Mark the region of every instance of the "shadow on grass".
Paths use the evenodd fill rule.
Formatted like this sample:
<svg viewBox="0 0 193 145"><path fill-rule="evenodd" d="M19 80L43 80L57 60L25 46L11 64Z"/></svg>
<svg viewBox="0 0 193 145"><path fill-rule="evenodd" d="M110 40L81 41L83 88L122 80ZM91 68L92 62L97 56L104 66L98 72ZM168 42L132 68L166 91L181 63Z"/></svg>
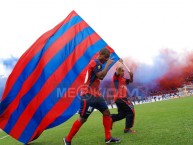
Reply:
<svg viewBox="0 0 193 145"><path fill-rule="evenodd" d="M41 142L43 141L39 142L32 142L24 145L46 145L47 142Z"/></svg>

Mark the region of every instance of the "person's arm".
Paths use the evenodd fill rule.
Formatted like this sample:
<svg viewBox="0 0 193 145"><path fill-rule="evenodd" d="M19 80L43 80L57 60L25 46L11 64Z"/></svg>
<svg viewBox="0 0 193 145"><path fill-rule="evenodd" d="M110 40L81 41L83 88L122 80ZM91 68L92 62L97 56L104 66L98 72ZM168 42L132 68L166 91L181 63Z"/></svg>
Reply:
<svg viewBox="0 0 193 145"><path fill-rule="evenodd" d="M114 86L116 90L117 92L118 90L119 85L119 81L118 77L119 77L116 73L116 71L113 77L113 80Z"/></svg>
<svg viewBox="0 0 193 145"><path fill-rule="evenodd" d="M106 63L105 67L101 72L100 70L97 74L96 72L96 75L100 80L103 80L106 75L108 71L109 66L113 63L113 60L112 59L108 59L107 63Z"/></svg>
<svg viewBox="0 0 193 145"><path fill-rule="evenodd" d="M126 79L126 84L128 84L133 82L133 73L132 72L128 72L130 76L130 79Z"/></svg>
<svg viewBox="0 0 193 145"><path fill-rule="evenodd" d="M117 100L118 96L119 82L118 76L119 77L116 73L116 71L113 76L113 79L112 80L114 85L113 90L113 98L114 102Z"/></svg>
<svg viewBox="0 0 193 145"><path fill-rule="evenodd" d="M128 84L133 82L133 73L129 71L128 72L130 76L130 79L126 79L126 83ZM122 60L120 57L119 62L123 64L123 58Z"/></svg>
<svg viewBox="0 0 193 145"><path fill-rule="evenodd" d="M129 79L131 84L133 81L133 72L129 72L130 77L131 78Z"/></svg>

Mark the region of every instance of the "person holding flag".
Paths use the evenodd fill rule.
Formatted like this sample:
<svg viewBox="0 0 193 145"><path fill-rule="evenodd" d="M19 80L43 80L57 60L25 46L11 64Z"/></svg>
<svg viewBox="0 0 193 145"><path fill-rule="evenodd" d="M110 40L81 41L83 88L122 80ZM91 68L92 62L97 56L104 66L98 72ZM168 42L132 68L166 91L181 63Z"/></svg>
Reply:
<svg viewBox="0 0 193 145"><path fill-rule="evenodd" d="M130 79L128 79L124 78L124 69L122 66L118 66L116 69L116 72L114 73L113 80L114 86L116 90L116 94L114 98L114 100L116 104L118 110L118 114L111 114L111 117L113 121L113 123L117 121L121 120L125 118L126 119L125 124L124 134L125 133L136 133L136 131L131 129L133 127L134 123L135 113L134 106L130 100L128 98L127 86L128 84L133 82L133 74L132 72L128 70L129 76L130 74ZM124 64L122 59L120 59L120 62Z"/></svg>
<svg viewBox="0 0 193 145"><path fill-rule="evenodd" d="M113 143L111 142L116 143L120 142L120 138L114 138L111 136L111 132L112 120L110 116L110 112L106 103L104 99L101 95L101 93L99 89L100 84L100 80L104 80L103 79L106 75L109 69L109 67L113 62L113 60L109 58L110 56L110 51L106 48L104 48L99 51L99 55L96 59L92 59L88 65L87 75L86 75L84 87L82 87L80 95L81 97L81 104L79 112L80 116L74 123L68 135L63 139L65 144L66 145L71 145L71 143L72 139L86 121L87 119L93 111L95 109L99 110L103 115L103 122L105 134L105 140L106 144ZM106 64L103 70L102 68L102 64L103 64L106 63Z"/></svg>
<svg viewBox="0 0 193 145"><path fill-rule="evenodd" d="M19 59L8 78L5 87L1 100L0 107L0 128L15 139L25 144L26 144L35 140L46 130L62 124L74 115L80 108L80 95L76 89L84 83L84 78L89 64L89 78L86 84L88 86L87 91L96 90L96 94L98 93L97 86L100 81L106 74L108 70L114 63L120 59L116 53L82 18L73 10L68 16L53 28L41 35L26 51ZM102 100L97 106L104 115L104 121L107 136L106 139L110 139L109 127L108 125L111 119L109 116L109 112L107 107L101 105L103 101L102 99L98 99L100 95L95 95L97 100ZM108 60L107 64L103 72L101 64L106 62ZM99 56L97 59L90 62L100 52ZM110 54L114 61L108 59ZM86 105L82 105L83 109L88 106ZM105 46L108 50L102 50ZM84 110L82 114L85 120ZM71 93L73 89L75 93ZM89 110L93 108L86 108Z"/></svg>

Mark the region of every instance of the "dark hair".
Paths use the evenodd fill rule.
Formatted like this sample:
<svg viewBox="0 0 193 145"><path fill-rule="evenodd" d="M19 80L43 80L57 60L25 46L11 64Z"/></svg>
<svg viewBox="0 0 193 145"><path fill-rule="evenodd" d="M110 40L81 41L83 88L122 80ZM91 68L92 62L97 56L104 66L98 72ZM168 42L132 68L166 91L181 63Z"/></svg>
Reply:
<svg viewBox="0 0 193 145"><path fill-rule="evenodd" d="M100 50L99 54L102 55L110 54L110 51L106 48L104 48Z"/></svg>

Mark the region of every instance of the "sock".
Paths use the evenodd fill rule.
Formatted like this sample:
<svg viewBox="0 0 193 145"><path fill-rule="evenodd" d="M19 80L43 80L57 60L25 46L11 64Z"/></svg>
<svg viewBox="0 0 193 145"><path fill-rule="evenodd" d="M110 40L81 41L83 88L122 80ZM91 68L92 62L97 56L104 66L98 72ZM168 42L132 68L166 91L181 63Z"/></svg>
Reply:
<svg viewBox="0 0 193 145"><path fill-rule="evenodd" d="M112 125L112 118L109 116L103 116L103 123L105 132L105 136L106 140L109 140L111 137L111 132L110 132Z"/></svg>
<svg viewBox="0 0 193 145"><path fill-rule="evenodd" d="M73 125L67 137L66 138L67 141L70 142L71 142L72 139L79 130L82 125L82 123L78 120L76 120Z"/></svg>

